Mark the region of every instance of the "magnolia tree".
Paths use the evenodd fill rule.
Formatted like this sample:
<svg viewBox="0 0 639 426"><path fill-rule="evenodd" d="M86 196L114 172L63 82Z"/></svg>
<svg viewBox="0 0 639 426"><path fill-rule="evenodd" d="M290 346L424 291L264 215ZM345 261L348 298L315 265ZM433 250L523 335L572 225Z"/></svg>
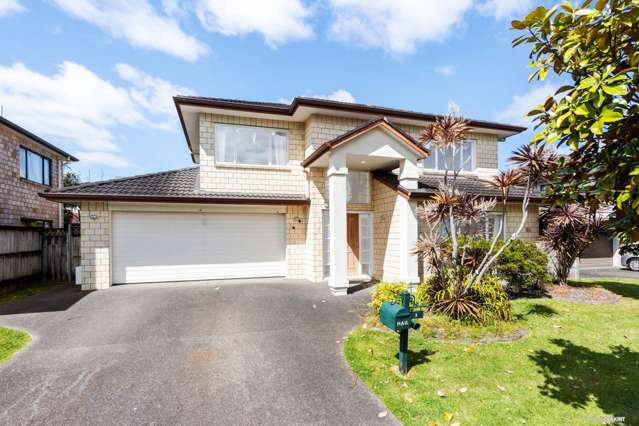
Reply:
<svg viewBox="0 0 639 426"><path fill-rule="evenodd" d="M557 156L541 147L525 145L518 149L510 159L517 168L499 173L490 183L501 191L501 196L497 198L487 198L466 193L461 189L459 176L465 165L461 155L469 130L469 122L453 110L446 116L438 119L423 131L419 141L430 149L446 153L443 182L431 199L418 208L418 217L423 226L414 251L422 262L426 261L440 288L446 292L439 302L443 310L456 316L452 304L466 310L468 304L458 303L465 299L473 299L473 289L481 285L486 275L510 243L520 236L528 217L528 210L531 194L538 184L552 173ZM503 219L497 224L490 241L489 249L478 259L471 260L473 254L469 244L477 236L474 230L488 219L489 212L494 212L498 207ZM511 190L517 186L521 202L521 219L517 226L501 245L497 243L504 230L506 206L510 200Z"/></svg>

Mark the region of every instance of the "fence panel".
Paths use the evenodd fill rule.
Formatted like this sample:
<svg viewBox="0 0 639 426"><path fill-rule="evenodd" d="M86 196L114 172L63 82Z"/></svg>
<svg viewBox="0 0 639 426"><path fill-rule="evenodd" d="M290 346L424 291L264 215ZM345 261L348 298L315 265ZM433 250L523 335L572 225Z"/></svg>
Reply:
<svg viewBox="0 0 639 426"><path fill-rule="evenodd" d="M38 275L45 279L72 282L75 277L75 267L80 265L80 225L67 225L66 228L52 228L40 229L21 227L0 226L0 283L21 278Z"/></svg>
<svg viewBox="0 0 639 426"><path fill-rule="evenodd" d="M0 282L28 276L37 275L41 273L41 263L42 259L41 240L39 229L5 226L0 226Z"/></svg>

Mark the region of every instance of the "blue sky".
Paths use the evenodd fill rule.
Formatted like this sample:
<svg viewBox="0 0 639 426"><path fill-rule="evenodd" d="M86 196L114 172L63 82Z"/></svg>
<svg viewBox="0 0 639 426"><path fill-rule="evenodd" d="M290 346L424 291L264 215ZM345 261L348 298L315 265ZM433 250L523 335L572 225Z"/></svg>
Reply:
<svg viewBox="0 0 639 426"><path fill-rule="evenodd" d="M527 125L521 114L544 99L556 84L549 82L528 84L527 47L511 48L510 18L521 16L538 4L532 0L314 0L135 0L0 0L0 102L7 117L82 159L72 166L85 181L144 173L187 166L192 164L171 98L174 93L268 101L289 100L298 95L330 97L343 100L436 113L446 113L450 101L457 103L466 117ZM509 151L530 139L530 132L502 143L500 154L503 168Z"/></svg>

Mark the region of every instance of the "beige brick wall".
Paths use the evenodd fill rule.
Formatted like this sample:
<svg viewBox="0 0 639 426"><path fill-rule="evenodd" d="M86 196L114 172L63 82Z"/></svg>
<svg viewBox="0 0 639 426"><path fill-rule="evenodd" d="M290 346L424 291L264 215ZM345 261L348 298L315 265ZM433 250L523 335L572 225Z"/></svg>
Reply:
<svg viewBox="0 0 639 426"><path fill-rule="evenodd" d="M301 194L306 192L306 176L303 168L300 164L304 157L304 123L283 121L257 119L245 117L205 114L200 114L200 188L207 191L220 192L269 193ZM240 165L232 165L216 163L215 154L215 123L246 125L275 128L288 130L289 145L288 149L289 159L289 165L281 167Z"/></svg>
<svg viewBox="0 0 639 426"><path fill-rule="evenodd" d="M309 194L310 204L309 208L307 232L306 279L315 282L323 280L323 241L322 212L328 205L325 195L326 175L326 168L311 168L309 171Z"/></svg>
<svg viewBox="0 0 639 426"><path fill-rule="evenodd" d="M306 278L307 273L306 268L306 259L307 249L306 245L308 216L308 208L305 206L289 206L286 213L287 239L286 255L287 263L287 278L302 279Z"/></svg>
<svg viewBox="0 0 639 426"><path fill-rule="evenodd" d="M111 216L107 202L83 202L80 209L81 223L81 243L82 289L87 290L104 289L110 287L111 283L111 268L110 264L111 238Z"/></svg>
<svg viewBox="0 0 639 426"><path fill-rule="evenodd" d="M22 218L26 218L46 220L50 220L54 227L62 226L61 204L48 201L38 195L38 193L50 189L48 186L31 182L20 178L19 149L21 145L52 160L51 165L51 175L50 179L53 189L60 187L59 170L61 156L14 131L0 124L0 225L23 226Z"/></svg>
<svg viewBox="0 0 639 426"><path fill-rule="evenodd" d="M363 124L366 120L352 118L321 115L312 115L307 121L305 127L305 147L307 156L320 145L325 142L335 138L348 131ZM481 168L498 168L498 138L494 135L472 132L468 138L476 140L476 167ZM398 127L407 133L416 140L419 140L424 127L404 124L398 124Z"/></svg>
<svg viewBox="0 0 639 426"><path fill-rule="evenodd" d="M373 277L380 280L391 281L399 280L400 274L400 221L398 201L398 194L385 185L374 179L372 191L372 202L374 207L373 220L373 224L374 228L373 233Z"/></svg>
<svg viewBox="0 0 639 426"><path fill-rule="evenodd" d="M539 204L530 204L529 206L527 218L520 236L521 240L535 241L539 241ZM521 203L514 203L507 203L506 216L506 231L505 236L508 237L517 229L521 221L522 216Z"/></svg>

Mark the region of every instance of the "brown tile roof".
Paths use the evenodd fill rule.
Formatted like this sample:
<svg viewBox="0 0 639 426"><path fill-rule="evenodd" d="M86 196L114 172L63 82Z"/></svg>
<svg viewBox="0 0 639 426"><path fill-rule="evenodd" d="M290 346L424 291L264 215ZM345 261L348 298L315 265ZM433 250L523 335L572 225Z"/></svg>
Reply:
<svg viewBox="0 0 639 426"><path fill-rule="evenodd" d="M94 200L166 202L214 203L237 204L274 204L278 205L295 204L307 204L308 200L305 194L275 194L253 193L222 193L199 190L199 178L198 167L191 167L182 169L89 183L68 187L52 192L48 191L40 194L44 198L57 201Z"/></svg>
<svg viewBox="0 0 639 426"><path fill-rule="evenodd" d="M400 186L397 175L388 172L374 173L375 178L401 193L412 198L427 198L431 195L437 192L440 186L444 181L444 175L422 175L419 180L417 189L407 189ZM501 198L501 191L485 180L470 176L458 176L457 181L458 189L469 194L478 195L491 198ZM525 192L525 188L519 186L510 188L509 199L515 200L522 199ZM531 193L531 200L541 200L544 198L539 190L535 189Z"/></svg>

